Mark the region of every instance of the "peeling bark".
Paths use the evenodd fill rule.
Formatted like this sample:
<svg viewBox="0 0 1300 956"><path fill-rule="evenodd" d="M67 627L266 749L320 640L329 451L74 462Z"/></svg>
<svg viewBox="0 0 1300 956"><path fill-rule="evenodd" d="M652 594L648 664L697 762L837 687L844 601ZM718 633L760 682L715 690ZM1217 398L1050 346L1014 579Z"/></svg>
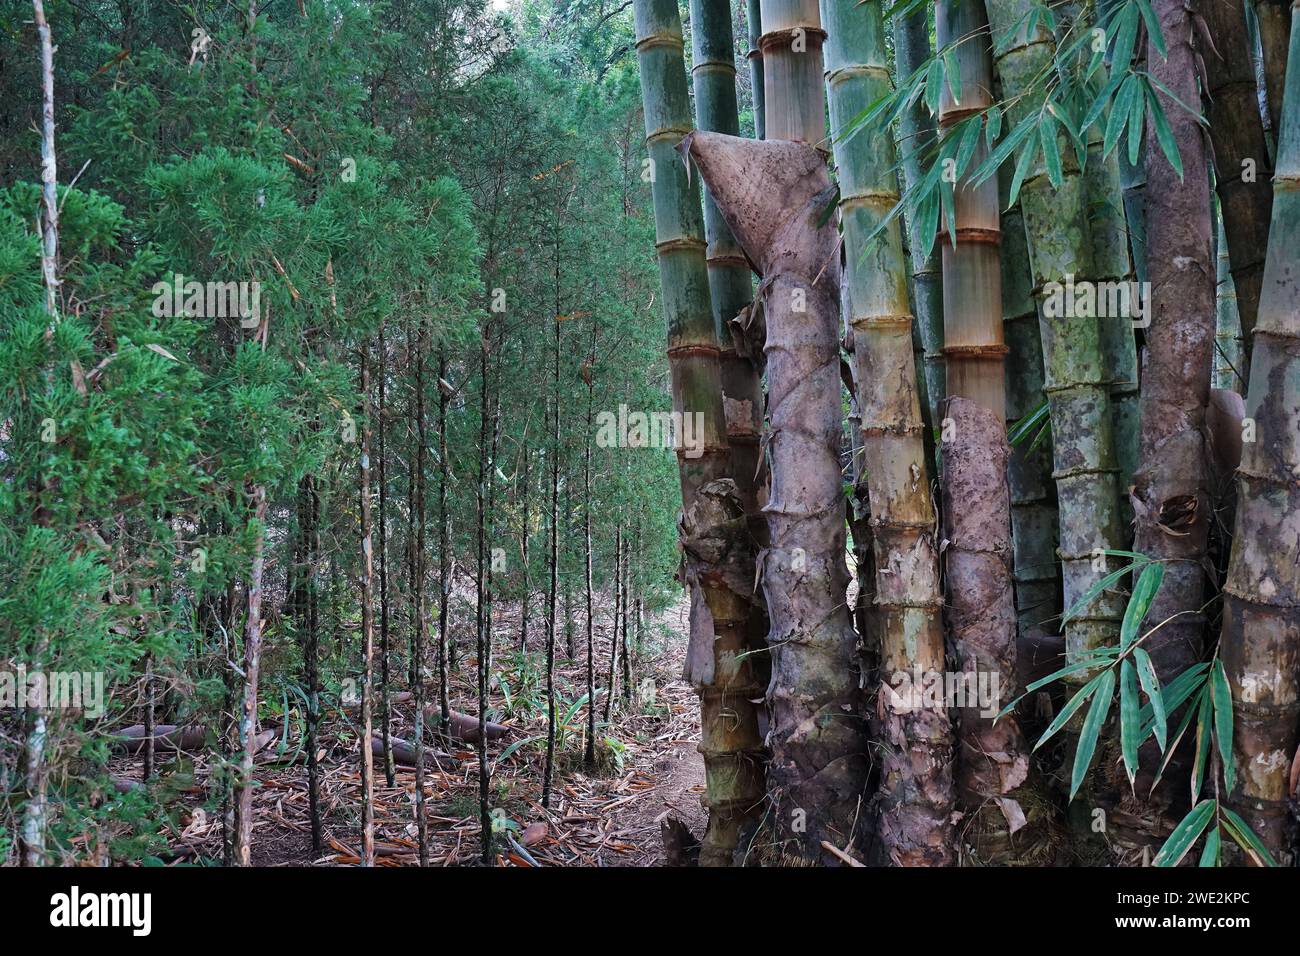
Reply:
<svg viewBox="0 0 1300 956"><path fill-rule="evenodd" d="M823 839L851 853L861 836L858 826L866 778L865 731L860 705L857 639L846 603L844 500L838 455L840 437L838 236L833 220L823 214L833 192L821 154L808 145L774 140L759 142L710 133L693 133L679 149L693 159L739 242L763 278L759 291L766 317L769 394L769 446L772 462L772 496L766 508L771 542L759 558L771 622L772 677L767 696L772 716L768 791L774 805L772 817L783 851L810 861L834 862L837 858L821 847Z"/></svg>
<svg viewBox="0 0 1300 956"><path fill-rule="evenodd" d="M1032 780L1029 750L1014 713L995 722L993 717L1017 695L1016 618L1011 570L1010 492L1005 477L1009 451L1002 422L994 412L956 396L945 403L949 437L943 442L946 556L949 628L966 698L959 709L960 744L957 779L960 798L968 813L962 823L963 844L973 848L979 861L995 863L1034 860L1041 863L1052 850L1042 837L1048 807Z"/></svg>

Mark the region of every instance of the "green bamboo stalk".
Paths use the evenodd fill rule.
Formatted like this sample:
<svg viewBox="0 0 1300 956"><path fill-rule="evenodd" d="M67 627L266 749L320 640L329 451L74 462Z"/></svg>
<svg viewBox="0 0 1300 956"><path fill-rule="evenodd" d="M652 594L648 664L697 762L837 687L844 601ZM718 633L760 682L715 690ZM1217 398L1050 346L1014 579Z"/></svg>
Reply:
<svg viewBox="0 0 1300 956"><path fill-rule="evenodd" d="M748 310L753 299L750 266L708 190L704 190L704 220L708 277L716 338L721 348L721 373L731 460L731 477L737 482L748 515L755 515L754 528L761 532L762 518L757 514L756 487L760 463L759 444L762 422L763 399L759 364L738 352L731 333L731 323ZM690 0L693 52L692 74L697 128L739 136L731 10L728 0Z"/></svg>
<svg viewBox="0 0 1300 956"><path fill-rule="evenodd" d="M1049 399L1059 514L1060 554L1063 573L1063 604L1072 609L1111 567L1112 561L1101 552L1122 547L1113 424L1099 321L1045 297L1041 327L1046 389ZM1063 287L1071 279L1095 275L1087 210L1087 184L1067 148L1063 148L1063 180L1060 188L1052 188L1043 160L1034 161L1020 192L1036 294L1047 296L1049 284ZM1054 70L1055 42L1040 21L1031 37L1025 31L1030 0L989 0L987 7L995 43L994 58L1005 96L1015 100L1008 109L1007 124L1013 128L1034 105L1017 97L1044 71ZM1115 592L1102 592L1077 611L1065 625L1067 655L1072 661L1095 647L1116 643L1124 602Z"/></svg>
<svg viewBox="0 0 1300 956"><path fill-rule="evenodd" d="M925 251L927 237L919 237L909 221L909 244L912 262L912 298L916 321L914 334L920 339L923 355L922 367L924 384L923 413L931 429L939 420L938 405L947 393L943 354L943 310L941 255L936 245ZM936 137L935 120L919 97L902 113L899 144L905 187L909 189L920 179L923 159L932 149ZM923 4L906 15L895 17L893 25L897 74L901 77L910 76L931 55L927 7Z"/></svg>
<svg viewBox="0 0 1300 956"><path fill-rule="evenodd" d="M1098 318L1104 370L1108 383L1117 469L1117 490L1121 532L1127 544L1133 514L1128 492L1138 463L1140 429L1138 363L1133 324L1136 300L1131 298L1129 311L1110 314L1099 308ZM1087 193L1092 272L1089 278L1099 290L1111 283L1122 283L1131 289L1135 277L1129 253L1120 164L1117 155L1103 156L1102 123L1090 127L1088 138L1088 158L1084 175Z"/></svg>
<svg viewBox="0 0 1300 956"><path fill-rule="evenodd" d="M1011 449L1008 466L1014 557L1013 563L1018 629L1021 641L1035 646L1054 630L1049 624L1061 611L1061 586L1056 559L1058 518L1052 482L1051 442L1027 439ZM1004 338L1009 350L1006 365L1007 428L1031 414L1046 401L1038 306L1034 294L1022 214L1018 201L1001 214L1002 241L1001 272ZM1000 203L1005 207L1009 192L1011 174L1004 169L1000 179Z"/></svg>
<svg viewBox="0 0 1300 956"><path fill-rule="evenodd" d="M765 138L764 71L760 38L762 34L760 0L746 0L748 43L749 48L746 54L751 76L751 88L755 130L755 138L761 140Z"/></svg>
<svg viewBox="0 0 1300 956"><path fill-rule="evenodd" d="M763 792L762 751L755 700L763 693L746 652L752 580L742 582L746 563L752 572L752 553L742 520L739 528L726 520L744 512L733 482L727 480L730 470L718 340L709 295L704 232L698 188L692 185L673 150L691 128L681 25L675 0L635 0L634 9L647 143L653 170L652 189L674 411L702 419L703 453L696 457L678 454L683 503L682 536L692 603L691 652L686 675L701 697L701 752L704 756L709 823L701 852L702 862L731 863L744 826L761 806ZM731 551L740 566L739 573L723 573L699 556L698 540L711 535L732 539Z"/></svg>
<svg viewBox="0 0 1300 956"><path fill-rule="evenodd" d="M1271 163L1260 114L1252 53L1242 2L1208 2L1198 6L1217 50L1204 53L1210 138L1213 146L1215 178L1243 342L1241 357L1248 367L1252 332L1258 307L1272 205ZM1248 368L1239 365L1247 378Z"/></svg>
<svg viewBox="0 0 1300 956"><path fill-rule="evenodd" d="M907 298L907 266L896 221L869 247L865 240L899 200L892 138L857 136L847 142L833 136L845 249L845 296L862 424L864 462L872 517L883 680L893 682L895 675L944 671L944 643L933 510L912 344L912 321ZM890 860L897 865L945 865L953 861L952 728L946 710L915 706L882 688L883 755L879 831ZM822 8L829 32L827 59L832 131L836 134L890 88L881 1L824 0Z"/></svg>
<svg viewBox="0 0 1300 956"><path fill-rule="evenodd" d="M1222 654L1233 698L1237 783L1229 800L1281 864L1288 865L1293 860L1297 825L1288 808L1288 773L1297 745L1297 728L1300 718L1300 574L1295 558L1300 539L1300 418L1295 413L1300 392L1300 282L1296 251L1300 240L1300 124L1289 122L1282 127L1278 148L1269 242L1255 333L1255 343L1247 402L1247 422L1254 423L1254 441L1243 442L1235 535L1225 592ZM1300 6L1293 3L1284 112L1294 119L1300 106Z"/></svg>

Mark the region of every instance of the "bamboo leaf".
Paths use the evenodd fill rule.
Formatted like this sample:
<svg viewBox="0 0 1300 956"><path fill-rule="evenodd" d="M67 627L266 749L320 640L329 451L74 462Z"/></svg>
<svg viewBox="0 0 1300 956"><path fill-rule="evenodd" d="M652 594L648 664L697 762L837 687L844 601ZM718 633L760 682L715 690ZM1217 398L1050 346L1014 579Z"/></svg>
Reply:
<svg viewBox="0 0 1300 956"><path fill-rule="evenodd" d="M1199 867L1217 867L1219 863L1221 840L1220 828L1216 827L1208 835L1199 863Z"/></svg>
<svg viewBox="0 0 1300 956"><path fill-rule="evenodd" d="M1121 716L1121 747L1124 764L1131 788L1134 787L1138 763L1139 740L1138 699L1138 686L1137 673L1132 661L1126 659L1121 662L1120 692Z"/></svg>
<svg viewBox="0 0 1300 956"><path fill-rule="evenodd" d="M1139 576L1125 611L1121 626L1120 645L1122 649L1126 649L1132 644L1152 602L1158 591L1164 574L1164 564L1158 562L1148 562Z"/></svg>
<svg viewBox="0 0 1300 956"><path fill-rule="evenodd" d="M1110 709L1115 682L1115 671L1109 668L1101 674L1093 700L1079 736L1072 773L1070 800L1074 799L1086 776L1095 751L1099 734Z"/></svg>
<svg viewBox="0 0 1300 956"><path fill-rule="evenodd" d="M1053 187L1059 188L1063 180L1062 166L1054 120L1049 113L1044 113L1041 118L1039 128L1040 138L1043 148L1045 164L1049 180Z"/></svg>
<svg viewBox="0 0 1300 956"><path fill-rule="evenodd" d="M1152 784L1148 796L1154 792L1189 726L1192 718L1198 712L1196 707L1188 707L1185 712L1169 746L1166 751L1160 767Z"/></svg>
<svg viewBox="0 0 1300 956"><path fill-rule="evenodd" d="M1147 651L1139 646L1134 649L1134 657L1141 685L1149 700L1154 722L1153 727L1156 738L1162 751L1165 752L1167 741L1167 715L1160 683L1152 661ZM1142 733L1139 739L1145 739L1146 734Z"/></svg>
<svg viewBox="0 0 1300 956"><path fill-rule="evenodd" d="M996 104L989 107L986 112L986 145L992 150L1001 132L1003 113Z"/></svg>
<svg viewBox="0 0 1300 956"><path fill-rule="evenodd" d="M1095 677L1080 689L1074 696L1061 710L1039 739L1035 745L1034 750L1038 749L1060 730L1088 699L1097 688L1103 676L1113 672L1108 670Z"/></svg>
<svg viewBox="0 0 1300 956"><path fill-rule="evenodd" d="M1145 563L1147 559L1143 558L1141 562L1136 561L1108 574L1087 590L1063 616L1062 620L1063 624L1083 611L1100 593L1116 583L1133 569Z"/></svg>
<svg viewBox="0 0 1300 956"><path fill-rule="evenodd" d="M1242 817L1226 805L1221 807L1222 812L1225 818L1224 822L1236 842L1253 855L1259 864L1268 867L1274 867L1278 866L1266 847Z"/></svg>
<svg viewBox="0 0 1300 956"><path fill-rule="evenodd" d="M932 60L925 79L925 102L927 107L932 115L938 115L943 80L944 66L943 61L939 56Z"/></svg>
<svg viewBox="0 0 1300 956"><path fill-rule="evenodd" d="M1129 159L1130 164L1136 164L1140 155L1143 137L1143 131L1145 119L1145 96L1138 90L1131 100L1127 127Z"/></svg>
<svg viewBox="0 0 1300 956"><path fill-rule="evenodd" d="M1139 19L1139 11L1135 5L1129 3L1113 22L1115 43L1112 54L1112 62L1117 70L1126 71L1132 60Z"/></svg>
<svg viewBox="0 0 1300 956"><path fill-rule="evenodd" d="M1196 804L1193 808L1175 828L1154 859L1153 865L1159 867L1170 867L1177 866L1199 837L1213 817L1216 801L1206 800Z"/></svg>
<svg viewBox="0 0 1300 956"><path fill-rule="evenodd" d="M1026 685L1025 692L1018 696L999 712L995 718L995 722L1012 711L1019 702L1031 693L1066 676L1094 668L1100 665L1109 663L1107 654L1090 655L1087 659L1074 662L1046 676Z"/></svg>
<svg viewBox="0 0 1300 956"><path fill-rule="evenodd" d="M1017 162L1010 188L1008 209L1016 203L1023 182L1032 164L1033 159L1037 152L1037 143L1031 139L1023 149ZM1047 404L1045 401L1042 406L1043 414L1041 418L1044 422L1048 421Z"/></svg>
<svg viewBox="0 0 1300 956"><path fill-rule="evenodd" d="M981 129L981 118L977 115L968 118L963 121L964 128L961 135L956 155L956 177L961 178L965 172L976 149L980 143Z"/></svg>
<svg viewBox="0 0 1300 956"><path fill-rule="evenodd" d="M1165 156L1179 177L1181 182L1183 175L1183 168L1181 158L1167 118L1156 96L1148 88L1147 93L1150 105L1153 126L1158 141Z"/></svg>
<svg viewBox="0 0 1300 956"><path fill-rule="evenodd" d="M1211 670L1211 682L1215 725L1218 747L1223 766L1225 781L1230 794L1235 786L1236 770L1233 746L1233 714L1231 693L1222 660L1216 659Z"/></svg>
<svg viewBox="0 0 1300 956"><path fill-rule="evenodd" d="M1197 712L1196 754L1193 767L1191 783L1191 798L1194 803L1199 797L1202 790L1210 751L1212 710L1210 688L1208 684L1201 691Z"/></svg>
<svg viewBox="0 0 1300 956"><path fill-rule="evenodd" d="M917 233L915 240L923 247L925 257L930 254L936 240L939 209L939 198L937 192L931 192L923 201L918 210L915 221L915 229Z"/></svg>
<svg viewBox="0 0 1300 956"><path fill-rule="evenodd" d="M1148 0L1136 0L1136 5L1140 9L1142 17L1146 24L1149 38L1154 44L1159 55L1163 58L1167 58L1167 49L1158 19Z"/></svg>

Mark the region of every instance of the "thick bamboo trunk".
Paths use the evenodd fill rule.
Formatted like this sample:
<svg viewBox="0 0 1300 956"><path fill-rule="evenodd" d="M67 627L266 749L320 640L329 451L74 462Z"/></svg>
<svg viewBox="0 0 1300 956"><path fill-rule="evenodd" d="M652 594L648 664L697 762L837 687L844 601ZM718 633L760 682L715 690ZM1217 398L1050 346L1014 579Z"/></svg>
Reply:
<svg viewBox="0 0 1300 956"><path fill-rule="evenodd" d="M1222 653L1232 693L1238 785L1229 799L1283 866L1294 859L1297 826L1286 799L1295 795L1294 763L1300 719L1300 583L1295 556L1300 547L1300 421L1295 411L1300 400L1300 273L1296 263L1300 235L1300 122L1284 123L1279 144L1268 252L1255 331L1255 343L1246 413L1255 426L1255 441L1243 443L1237 510L1237 527L1225 593ZM1290 67L1284 107L1292 120L1300 110L1300 9L1293 5Z"/></svg>
<svg viewBox="0 0 1300 956"><path fill-rule="evenodd" d="M771 815L783 852L809 861L838 859L822 847L823 840L851 854L859 841L866 772L866 743L860 701L857 641L846 603L844 501L838 456L841 431L837 319L839 312L838 230L824 211L833 194L821 154L806 144L771 140L760 142L698 132L683 143L749 257L764 278L760 288L766 314L772 495L767 508L771 545L763 552L761 576L771 619L772 680L769 689L772 758L768 773ZM903 327L904 352L910 365L910 338Z"/></svg>
<svg viewBox="0 0 1300 956"><path fill-rule="evenodd" d="M1252 51L1242 0L1203 0L1197 6L1218 51L1203 51L1210 138L1213 148L1216 187L1220 203L1244 347L1243 360L1248 364L1268 241L1272 199L1272 169L1259 109ZM1248 380L1248 368L1242 368L1242 373Z"/></svg>
<svg viewBox="0 0 1300 956"><path fill-rule="evenodd" d="M1291 29L1290 3L1286 0L1252 0L1257 23L1264 71L1265 87L1273 133L1280 141L1283 125L1283 103L1288 61L1289 38Z"/></svg>
<svg viewBox="0 0 1300 956"><path fill-rule="evenodd" d="M1159 96L1185 171L1181 178L1163 154L1150 123L1147 132L1147 267L1151 289L1141 405L1141 457L1133 494L1136 551L1165 563L1163 582L1144 621L1144 628L1161 627L1144 642L1163 685L1200 658L1205 622L1208 535L1213 504L1205 429L1205 409L1210 396L1215 327L1215 287L1212 254L1209 173L1202 132L1195 118L1162 91ZM1198 91L1193 19L1183 0L1158 0L1154 5L1169 53L1165 59L1149 41L1147 55L1152 77L1186 104L1196 104ZM1185 795L1168 787L1156 789L1131 831L1112 832L1113 842L1129 860L1146 857L1158 848L1168 827L1182 815L1179 805ZM1186 766L1177 756L1167 775L1175 779ZM1140 773L1137 790L1148 793L1150 777Z"/></svg>
<svg viewBox="0 0 1300 956"><path fill-rule="evenodd" d="M1099 550L1122 546L1112 417L1098 320L1045 298L1041 324L1046 390L1050 404L1065 607L1072 607L1109 569ZM1036 292L1044 296L1050 282L1065 286L1069 278L1085 278L1094 274L1086 198L1088 185L1065 147L1062 186L1053 188L1041 157L1029 168L1020 195ZM989 0L987 7L995 44L994 57L1005 97L1018 97L1043 70L1052 71L1056 44L1041 22L1030 37L1023 27L1032 4L1026 0ZM1118 593L1100 593L1066 624L1067 652L1073 660L1095 647L1116 643L1124 604ZM1005 125L1012 128L1033 105L1022 100L1009 107Z"/></svg>
<svg viewBox="0 0 1300 956"><path fill-rule="evenodd" d="M753 318L751 269L748 262L706 188L703 199L707 267L715 333L720 346L720 370L730 458L730 476L736 483L754 540L760 548L767 540L766 522L761 510L768 497L767 469L760 448L764 402L762 341L756 341L756 328L749 326ZM691 0L693 71L697 128L739 136L730 0ZM766 638L769 624L760 593L754 593L747 638L758 680L766 678ZM624 693L632 691L625 681Z"/></svg>
<svg viewBox="0 0 1300 956"><path fill-rule="evenodd" d="M1017 695L1017 626L1011 562L1011 501L1007 477L1009 451L1005 429L1006 407L1000 250L1001 238L997 179L989 179L977 187L959 181L954 188L955 243L943 235L944 338L949 394L943 407L943 483L948 625L966 699L956 702L959 718L957 773L958 795L966 811L962 840L981 862L1011 862L1036 852L1045 808L1030 779L1029 750L1014 714L995 722L994 715ZM988 108L993 101L988 25L980 0L944 1L935 8L939 48L957 42L952 59L960 73L961 102L955 102L947 85L940 101L939 126L945 131ZM978 166L988 149L982 142L971 161ZM1028 834L1023 831L1032 816L1034 825Z"/></svg>
<svg viewBox="0 0 1300 956"><path fill-rule="evenodd" d="M1054 629L1053 619L1061 612L1061 587L1056 558L1058 517L1053 486L1050 442L1027 439L1010 449L1007 474L1010 491L1014 579L1019 638L1024 648L1037 647ZM1008 428L1040 407L1045 399L1039 311L1035 300L1021 210L1018 203L1001 214L1002 245L1001 268L1004 341L1008 348L1006 364L1006 411ZM1003 172L999 186L1002 206L1009 195L1010 175Z"/></svg>
<svg viewBox="0 0 1300 956"><path fill-rule="evenodd" d="M901 675L945 671L935 524L912 340L912 320L907 297L907 267L897 223L892 223L870 249L864 241L898 200L893 139L858 136L845 142L834 136L845 247L845 301L851 338L874 547L876 604L881 637L880 664L882 685L877 706L884 739L878 830L883 852L897 865L945 865L953 860L952 728L946 709L918 707L890 691ZM825 11L830 31L827 78L834 135L890 88L880 2L856 6L849 0L827 0Z"/></svg>
<svg viewBox="0 0 1300 956"><path fill-rule="evenodd" d="M760 0L763 33L760 40L764 69L764 85L765 139L794 141L820 145L825 137L825 102L822 89L823 77L822 47L826 34L821 26L817 0Z"/></svg>
<svg viewBox="0 0 1300 956"><path fill-rule="evenodd" d="M1210 517L1203 415L1209 396L1215 326L1215 267L1211 257L1211 210L1207 161L1201 132L1194 118L1167 96L1160 94L1182 161L1184 175L1180 178L1162 154L1152 131L1148 130L1148 269L1152 290L1142 402L1142 461L1135 488L1136 550L1150 557L1171 559L1147 619L1152 625L1179 614L1146 642L1162 681L1167 681L1198 659L1204 624L1205 570L1202 566ZM1169 53L1165 60L1150 46L1147 55L1152 74L1185 103L1196 103L1197 87L1192 17L1181 0L1159 0L1155 4Z"/></svg>
<svg viewBox="0 0 1300 956"><path fill-rule="evenodd" d="M943 308L941 254L937 244L925 253L928 237L920 237L912 227L908 232L912 264L912 299L915 316L914 337L919 338L923 353L922 374L924 385L923 417L931 429L939 422L938 406L947 393L943 354ZM919 97L902 114L899 147L906 188L910 188L920 179L924 162L936 139L935 119ZM909 77L931 54L929 35L927 6L921 5L906 16L894 18L894 36L897 73L900 78Z"/></svg>
<svg viewBox="0 0 1300 956"><path fill-rule="evenodd" d="M1129 493L1139 456L1139 381L1133 309L1112 311L1098 307L1097 312L1104 373L1108 386L1117 472L1116 484L1122 541L1127 544L1131 535L1132 510ZM1117 155L1103 156L1103 138L1099 122L1088 130L1088 157L1084 174L1085 183L1092 272L1086 277L1097 284L1098 302L1102 300L1100 290L1112 283L1130 284L1135 278L1130 257L1123 197L1123 177Z"/></svg>
<svg viewBox="0 0 1300 956"><path fill-rule="evenodd" d="M703 223L698 194L674 150L691 126L680 20L675 0L636 0L634 5L647 145L654 171L652 188L674 412L696 416L702 441L699 455L679 448L678 457L683 503L681 530L685 559L685 581L691 593L691 634L686 675L701 696L702 739L709 819L701 856L705 864L728 865L742 848L742 831L759 818L763 794L762 745L755 701L762 692L747 651L753 580L753 554L737 484L731 479L718 340L710 306Z"/></svg>

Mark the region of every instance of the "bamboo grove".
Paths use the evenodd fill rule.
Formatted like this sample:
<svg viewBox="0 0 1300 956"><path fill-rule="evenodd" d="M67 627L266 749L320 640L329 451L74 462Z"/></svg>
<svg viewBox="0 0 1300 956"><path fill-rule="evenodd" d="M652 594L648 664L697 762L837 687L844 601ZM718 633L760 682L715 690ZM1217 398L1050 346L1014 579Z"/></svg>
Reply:
<svg viewBox="0 0 1300 956"><path fill-rule="evenodd" d="M0 58L0 693L0 865L284 862L281 787L302 797L295 861L393 865L591 863L625 849L605 825L593 854L573 848L586 790L609 792L599 812L635 802L636 761L690 724L690 756L646 769L647 788L683 759L698 769L696 826L665 820L663 860L705 866L1295 866L1300 775L1300 199L1300 0L454 0L185 6L152 0L4 0ZM86 676L98 692L73 707L52 699L60 675Z"/></svg>

